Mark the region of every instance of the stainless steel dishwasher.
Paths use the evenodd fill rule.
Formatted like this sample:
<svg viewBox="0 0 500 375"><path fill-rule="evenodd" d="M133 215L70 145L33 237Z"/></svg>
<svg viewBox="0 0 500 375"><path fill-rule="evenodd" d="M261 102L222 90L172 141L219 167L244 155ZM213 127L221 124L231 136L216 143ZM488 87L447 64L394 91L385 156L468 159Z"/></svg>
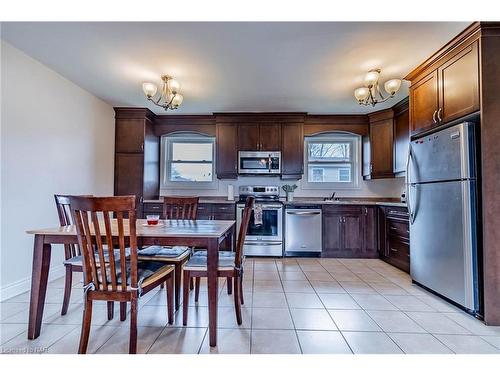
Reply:
<svg viewBox="0 0 500 375"><path fill-rule="evenodd" d="M321 206L315 205L292 205L285 208L285 255L300 255L301 252L304 255L320 255L322 250L322 213Z"/></svg>

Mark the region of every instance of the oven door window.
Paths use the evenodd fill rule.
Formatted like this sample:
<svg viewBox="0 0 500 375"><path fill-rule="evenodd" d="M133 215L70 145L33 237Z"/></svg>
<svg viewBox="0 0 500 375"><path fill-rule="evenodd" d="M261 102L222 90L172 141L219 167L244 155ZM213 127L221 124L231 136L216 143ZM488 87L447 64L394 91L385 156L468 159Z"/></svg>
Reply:
<svg viewBox="0 0 500 375"><path fill-rule="evenodd" d="M262 213L262 224L258 225L255 224L254 216L254 212L252 211L248 228L247 235L252 236L256 236L260 237L267 236L278 236L278 210L268 210L264 209Z"/></svg>
<svg viewBox="0 0 500 375"><path fill-rule="evenodd" d="M269 170L269 158L255 157L245 157L240 159L240 169L249 170Z"/></svg>

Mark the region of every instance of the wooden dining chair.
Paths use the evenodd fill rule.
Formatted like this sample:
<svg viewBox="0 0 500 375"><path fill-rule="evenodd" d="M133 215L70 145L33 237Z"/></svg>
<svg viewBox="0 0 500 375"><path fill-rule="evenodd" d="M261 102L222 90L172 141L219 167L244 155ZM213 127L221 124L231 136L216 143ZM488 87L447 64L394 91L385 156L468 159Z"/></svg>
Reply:
<svg viewBox="0 0 500 375"><path fill-rule="evenodd" d="M191 248L181 245L179 246L166 247L164 246L150 246L138 251L138 259L144 261L149 261L162 262L166 264L172 264L175 268L174 272L175 278L175 308L178 309L180 302L180 291L182 272L182 265L188 260L191 253ZM196 220L197 212L199 197L164 197L163 206L163 212L162 219L187 220Z"/></svg>
<svg viewBox="0 0 500 375"><path fill-rule="evenodd" d="M241 305L244 302L243 297L243 289L242 285L243 275L243 248L246 235L255 198L249 196L246 201L244 210L243 210L241 223L235 251L232 256L219 256L218 277L223 277L230 278L233 285L233 289L236 317L238 325L242 324ZM184 281L183 290L183 326L187 325L189 298L189 294L188 283L191 277L195 277L197 281L195 293L199 293L199 278L204 277L208 277L207 260L207 256L200 255L194 256L184 265L183 272Z"/></svg>
<svg viewBox="0 0 500 375"><path fill-rule="evenodd" d="M93 301L115 301L126 304L130 302L130 330L129 353L134 354L137 349L137 322L138 300L142 295L152 290L161 284L166 282L168 322L173 324L173 274L174 266L159 262L138 262L137 251L136 220L136 196L102 197L89 197L69 196L70 207L77 234L79 244L83 257L84 285L84 313L79 348L79 353L86 353L88 343L91 324ZM110 251L105 255L105 244L109 248L118 248L119 258L115 257L115 251ZM127 257L126 244L130 250L130 256Z"/></svg>

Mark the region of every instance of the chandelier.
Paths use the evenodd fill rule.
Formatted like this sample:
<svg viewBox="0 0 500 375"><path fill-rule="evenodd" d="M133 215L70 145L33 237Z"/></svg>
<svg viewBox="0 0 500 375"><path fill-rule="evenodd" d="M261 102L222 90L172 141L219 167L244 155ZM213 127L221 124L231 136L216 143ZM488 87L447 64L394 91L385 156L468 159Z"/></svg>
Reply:
<svg viewBox="0 0 500 375"><path fill-rule="evenodd" d="M158 97L155 98L158 88L156 84L147 82L143 83L142 86L143 91L147 99L156 105L161 107L167 110L174 110L179 107L183 100L183 96L179 93L180 85L177 81L170 76L164 74L161 78L163 82L162 88Z"/></svg>
<svg viewBox="0 0 500 375"><path fill-rule="evenodd" d="M370 105L373 107L378 103L384 102L393 97L400 88L402 80L398 79L392 79L385 82L384 87L385 90L389 96L385 97L382 93L379 86L379 78L381 70L379 69L369 70L364 79L365 86L358 88L354 91L354 95L360 105L364 105L366 106Z"/></svg>

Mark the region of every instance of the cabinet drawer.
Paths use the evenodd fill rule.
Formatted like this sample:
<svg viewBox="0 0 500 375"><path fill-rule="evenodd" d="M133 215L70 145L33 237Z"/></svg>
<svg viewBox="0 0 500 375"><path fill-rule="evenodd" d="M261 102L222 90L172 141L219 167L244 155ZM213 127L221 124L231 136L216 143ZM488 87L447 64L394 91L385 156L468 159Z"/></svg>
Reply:
<svg viewBox="0 0 500 375"><path fill-rule="evenodd" d="M212 212L211 205L207 204L198 204L197 211L197 219L200 220L209 220L212 214Z"/></svg>
<svg viewBox="0 0 500 375"><path fill-rule="evenodd" d="M402 239L394 236L388 236L386 255L388 262L401 269L409 273L410 264L410 260L409 245L408 241Z"/></svg>
<svg viewBox="0 0 500 375"><path fill-rule="evenodd" d="M328 204L326 205L322 205L322 210L324 214L347 215L360 215L364 213L365 212L364 207L365 206L359 205Z"/></svg>
<svg viewBox="0 0 500 375"><path fill-rule="evenodd" d="M143 208L145 212L149 212L162 213L163 211L163 203L144 203Z"/></svg>
<svg viewBox="0 0 500 375"><path fill-rule="evenodd" d="M409 222L405 220L396 219L392 218L388 218L387 223L387 227L388 235L391 236L398 236L407 239L409 239Z"/></svg>

